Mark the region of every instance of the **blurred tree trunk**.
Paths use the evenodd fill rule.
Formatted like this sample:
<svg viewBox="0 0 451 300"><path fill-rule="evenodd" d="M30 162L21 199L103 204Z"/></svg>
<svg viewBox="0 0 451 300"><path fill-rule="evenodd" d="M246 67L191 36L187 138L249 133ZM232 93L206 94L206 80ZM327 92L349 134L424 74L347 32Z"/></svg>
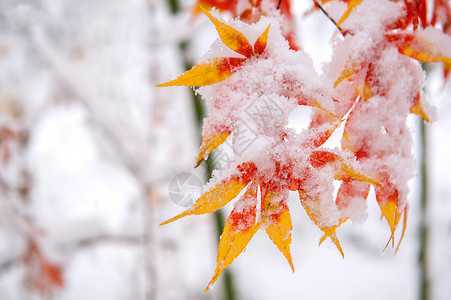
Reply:
<svg viewBox="0 0 451 300"><path fill-rule="evenodd" d="M194 112L198 130L197 131L201 134L203 120L205 116L205 108L203 103L201 97L191 90L191 94ZM224 299L229 300L236 299L232 275L229 269L225 269L222 274L224 286ZM189 41L183 41L179 43L179 47L183 59L185 71L190 69L195 65L188 56ZM223 213L219 210L214 213L214 215L218 241L223 229L225 222ZM211 155L204 163L206 170L205 177L206 181L210 180L214 168L214 164ZM181 11L180 0L171 0L169 1L171 13L175 15ZM201 136L199 133L199 140L201 143Z"/></svg>

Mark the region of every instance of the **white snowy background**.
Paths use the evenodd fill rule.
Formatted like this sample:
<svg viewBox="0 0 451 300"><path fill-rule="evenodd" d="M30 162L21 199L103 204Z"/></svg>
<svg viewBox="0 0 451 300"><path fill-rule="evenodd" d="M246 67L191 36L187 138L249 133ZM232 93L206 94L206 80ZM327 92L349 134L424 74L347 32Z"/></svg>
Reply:
<svg viewBox="0 0 451 300"><path fill-rule="evenodd" d="M190 172L202 179L204 170L192 170L198 147L198 136L189 90L185 88L154 88L158 84L173 78L184 71L177 43L186 37L192 41L188 51L195 62L217 37L212 25L202 15L193 23L188 11L172 17L164 0L124 0L34 1L0 0L0 124L22 133L26 137L9 146L10 158L2 162L0 171L0 299L223 299L221 277L212 292L203 292L214 271L217 248L217 238L212 215L189 217L164 227L157 224L183 210L168 198L168 182L179 173ZM410 182L410 214L405 238L397 255L389 248L383 252L390 233L388 225L380 220L380 212L372 191L368 203L368 218L363 225L346 222L337 232L345 253L345 260L329 240L318 248L318 242L322 235L300 206L296 195L292 195L290 206L293 222L292 254L296 271L292 273L284 258L263 232L258 232L242 255L230 266L239 299L417 299L419 290L419 209L418 177ZM432 299L450 299L451 267L451 83L444 84L439 66L431 66L427 90L431 103L437 107L438 120L428 126L430 186L430 204L427 220L431 228L428 252ZM318 72L331 55L331 42L337 31L322 13L304 14L311 6L310 1L295 1L299 40L304 50L313 58ZM24 280L27 267L22 258L31 240L37 243L45 257L63 269L64 287L51 296L41 296ZM291 119L295 126L307 126L309 119L309 109L300 109ZM413 117L408 121L418 144L419 118ZM188 9L191 2L187 0L183 5ZM0 150L6 152L2 141Z"/></svg>

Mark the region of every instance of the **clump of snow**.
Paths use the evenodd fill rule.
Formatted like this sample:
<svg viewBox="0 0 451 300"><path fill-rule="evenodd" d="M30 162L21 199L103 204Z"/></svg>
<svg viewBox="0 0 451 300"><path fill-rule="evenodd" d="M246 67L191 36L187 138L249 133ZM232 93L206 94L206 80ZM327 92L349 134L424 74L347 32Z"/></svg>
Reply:
<svg viewBox="0 0 451 300"><path fill-rule="evenodd" d="M363 31L375 35L383 34L386 26L392 23L403 15L402 7L397 3L387 0L363 0L360 5L356 6L347 19L343 22L342 26L344 29L348 29L352 32Z"/></svg>
<svg viewBox="0 0 451 300"><path fill-rule="evenodd" d="M243 163L251 162L257 170L250 180L262 187L262 197L275 190L282 198L272 199L282 207L287 199L281 195L289 190L299 190L301 198L301 203L319 227L335 226L347 218L359 224L366 219L366 200L370 187L369 182L378 184L376 192L380 206L389 201L395 201L398 212L403 210L407 204L408 180L412 178L415 164L412 154L412 139L406 120L412 109L421 100L422 109L426 112L431 112L422 91L425 84L425 75L418 63L400 53L397 47L385 35L385 30L403 16L403 5L386 0L366 0L354 8L342 27L350 32L343 40L336 43L333 58L322 75L317 73L309 56L302 51L293 51L282 34L280 17L276 14L263 17L257 23L250 25L235 19L223 21L245 35L252 45L266 28L270 25L268 42L264 53L246 58L245 63L234 70L232 75L222 82L201 87L197 91L206 101L210 113L204 121L203 135L213 136L225 132L232 132L229 145L233 149L234 159L229 172L216 172L216 176L245 176L231 170ZM310 129L297 129L289 126L290 117L300 105L314 107ZM320 147L341 123L344 130L341 149L332 150ZM233 56L219 38L211 47L204 59ZM349 190L343 189L338 204L334 194L334 181L337 177L348 182ZM426 35L431 32L430 40L437 42L442 39L432 28L416 32L418 37L427 40ZM240 200L235 209L240 210L249 205ZM448 49L438 47L435 51L448 54ZM352 181L365 183L353 185ZM388 195L397 195L395 199ZM220 19L220 15L213 12Z"/></svg>
<svg viewBox="0 0 451 300"><path fill-rule="evenodd" d="M431 26L424 29L420 28L415 31L415 35L419 38L421 42L425 44L432 55L436 56L440 56L451 57L451 36L447 35Z"/></svg>

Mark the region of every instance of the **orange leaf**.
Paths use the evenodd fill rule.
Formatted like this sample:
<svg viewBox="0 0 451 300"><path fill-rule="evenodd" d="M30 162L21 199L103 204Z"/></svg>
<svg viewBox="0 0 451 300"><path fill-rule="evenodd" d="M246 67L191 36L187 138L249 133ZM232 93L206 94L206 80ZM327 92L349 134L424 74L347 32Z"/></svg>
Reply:
<svg viewBox="0 0 451 300"><path fill-rule="evenodd" d="M245 60L241 58L218 58L208 62L196 65L192 69L187 71L176 79L169 82L157 85L157 87L178 86L201 86L213 84L224 80L230 76L233 72L234 68L240 66Z"/></svg>
<svg viewBox="0 0 451 300"><path fill-rule="evenodd" d="M363 1L361 0L350 0L348 4L348 8L347 9L341 18L337 23L337 26L339 26L348 18L350 14L356 6L360 4Z"/></svg>
<svg viewBox="0 0 451 300"><path fill-rule="evenodd" d="M208 158L208 155L212 152L227 139L231 132L229 131L224 132L226 133L219 134L217 135L215 134L203 137L202 144L200 148L200 151L198 155L197 162L195 167L198 167L204 160Z"/></svg>
<svg viewBox="0 0 451 300"><path fill-rule="evenodd" d="M314 151L309 158L310 164L315 168L323 167L327 164L333 163L340 159L340 158L337 154L329 152L329 151L320 150L318 151Z"/></svg>
<svg viewBox="0 0 451 300"><path fill-rule="evenodd" d="M199 215L213 212L219 209L225 205L233 199L246 187L247 183L245 183L240 179L235 176L233 176L222 180L212 187L198 199L195 203L191 208L176 216L160 224L160 226L167 224L186 216L196 214L194 215Z"/></svg>
<svg viewBox="0 0 451 300"><path fill-rule="evenodd" d="M53 292L57 288L62 288L64 285L63 271L59 266L49 261L42 253L40 249L36 243L32 240L30 240L28 247L26 251L23 256L23 260L26 265L26 275L28 279L31 283L33 287L37 289L42 295L48 295Z"/></svg>
<svg viewBox="0 0 451 300"><path fill-rule="evenodd" d="M361 158L365 158L369 156L368 150L366 144L367 146L367 136L359 134L356 132L354 127L357 126L354 121L351 122L350 120L354 120L354 114L356 114L356 110L352 110L349 115L348 120L345 126L341 143L344 150L349 150L354 153L354 154L358 162Z"/></svg>
<svg viewBox="0 0 451 300"><path fill-rule="evenodd" d="M314 151L309 158L311 164L314 168L318 168L323 167L328 164L332 164L336 171L335 176L335 180L350 180L350 179L362 181L374 184L379 184L378 181L363 174L357 171L352 167L350 162L336 154L328 151L321 150L317 151Z"/></svg>
<svg viewBox="0 0 451 300"><path fill-rule="evenodd" d="M290 250L291 238L292 224L289 209L285 202L288 194L281 195L274 191L268 191L262 198L262 222L269 237L286 258L294 273L294 267L292 261Z"/></svg>
<svg viewBox="0 0 451 300"><path fill-rule="evenodd" d="M262 0L249 0L249 1L251 5L251 6L255 7L259 7L261 4Z"/></svg>
<svg viewBox="0 0 451 300"><path fill-rule="evenodd" d="M386 219L391 230L391 235L387 245L391 242L393 247L394 245L395 232L403 214L405 214L406 210L407 209L401 210L398 204L399 199L398 190L392 185L387 183L383 186L375 187L376 197L378 203L382 212L382 216ZM402 237L404 236L405 226L407 220L405 215L404 217L404 222L403 231L401 239L399 243L401 243Z"/></svg>
<svg viewBox="0 0 451 300"><path fill-rule="evenodd" d="M48 262L42 262L41 267L41 271L42 279L46 282L51 286L59 287L63 287L64 285L64 281L61 268L59 266L52 264Z"/></svg>
<svg viewBox="0 0 451 300"><path fill-rule="evenodd" d="M434 6L431 20L430 24L434 26L437 24L445 24L451 20L451 8L450 4L448 0L435 0L434 2Z"/></svg>
<svg viewBox="0 0 451 300"><path fill-rule="evenodd" d="M449 76L451 69L451 63L444 63L443 66L443 73L445 81L445 84Z"/></svg>
<svg viewBox="0 0 451 300"><path fill-rule="evenodd" d="M340 186L336 199L337 206L341 209L343 209L347 207L352 199L356 198L360 198L367 199L371 187L369 183L358 181L352 180L350 181L343 181Z"/></svg>
<svg viewBox="0 0 451 300"><path fill-rule="evenodd" d="M254 53L258 55L260 55L265 51L267 43L268 38L268 34L270 26L269 24L268 26L264 32L262 34L257 40L254 44Z"/></svg>
<svg viewBox="0 0 451 300"><path fill-rule="evenodd" d="M219 35L224 44L234 51L247 57L250 57L253 53L252 47L245 36L240 32L231 26L221 22L212 16L207 10L200 6L202 10L214 24Z"/></svg>
<svg viewBox="0 0 451 300"><path fill-rule="evenodd" d="M312 118L308 129L314 129L310 131L315 132L313 136L306 139L302 146L305 147L312 147L316 148L324 144L338 127L341 124L340 119L326 111L315 107L312 110Z"/></svg>
<svg viewBox="0 0 451 300"><path fill-rule="evenodd" d="M398 47L399 52L410 57L422 62L442 62L446 64L451 64L451 57L446 56L438 50L434 44L420 36L412 34L395 33L393 34L386 34L386 37Z"/></svg>
<svg viewBox="0 0 451 300"><path fill-rule="evenodd" d="M217 261L217 266L214 275L208 285L206 291L212 286L224 269L230 265L236 257L238 257L261 226L261 223L256 221L257 191L258 187L255 183L251 185L241 199L237 203L228 218L219 242Z"/></svg>

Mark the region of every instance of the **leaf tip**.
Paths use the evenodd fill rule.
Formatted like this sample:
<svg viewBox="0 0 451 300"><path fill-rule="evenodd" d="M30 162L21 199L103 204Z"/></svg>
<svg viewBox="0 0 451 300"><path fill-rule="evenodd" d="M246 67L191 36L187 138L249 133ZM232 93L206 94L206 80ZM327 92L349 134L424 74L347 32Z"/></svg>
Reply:
<svg viewBox="0 0 451 300"><path fill-rule="evenodd" d="M192 213L191 209L183 212L178 215L174 216L174 217L169 219L165 221L158 225L161 226L162 226L170 223L179 219L188 215L191 215Z"/></svg>
<svg viewBox="0 0 451 300"><path fill-rule="evenodd" d="M197 168L198 167L203 163L204 159L203 157L198 157L198 158L195 165L194 164L194 168Z"/></svg>
<svg viewBox="0 0 451 300"><path fill-rule="evenodd" d="M221 273L222 273L223 269L220 269L219 266L218 266L215 271L215 273L210 281L207 286L205 290L206 293L214 284L218 278Z"/></svg>

